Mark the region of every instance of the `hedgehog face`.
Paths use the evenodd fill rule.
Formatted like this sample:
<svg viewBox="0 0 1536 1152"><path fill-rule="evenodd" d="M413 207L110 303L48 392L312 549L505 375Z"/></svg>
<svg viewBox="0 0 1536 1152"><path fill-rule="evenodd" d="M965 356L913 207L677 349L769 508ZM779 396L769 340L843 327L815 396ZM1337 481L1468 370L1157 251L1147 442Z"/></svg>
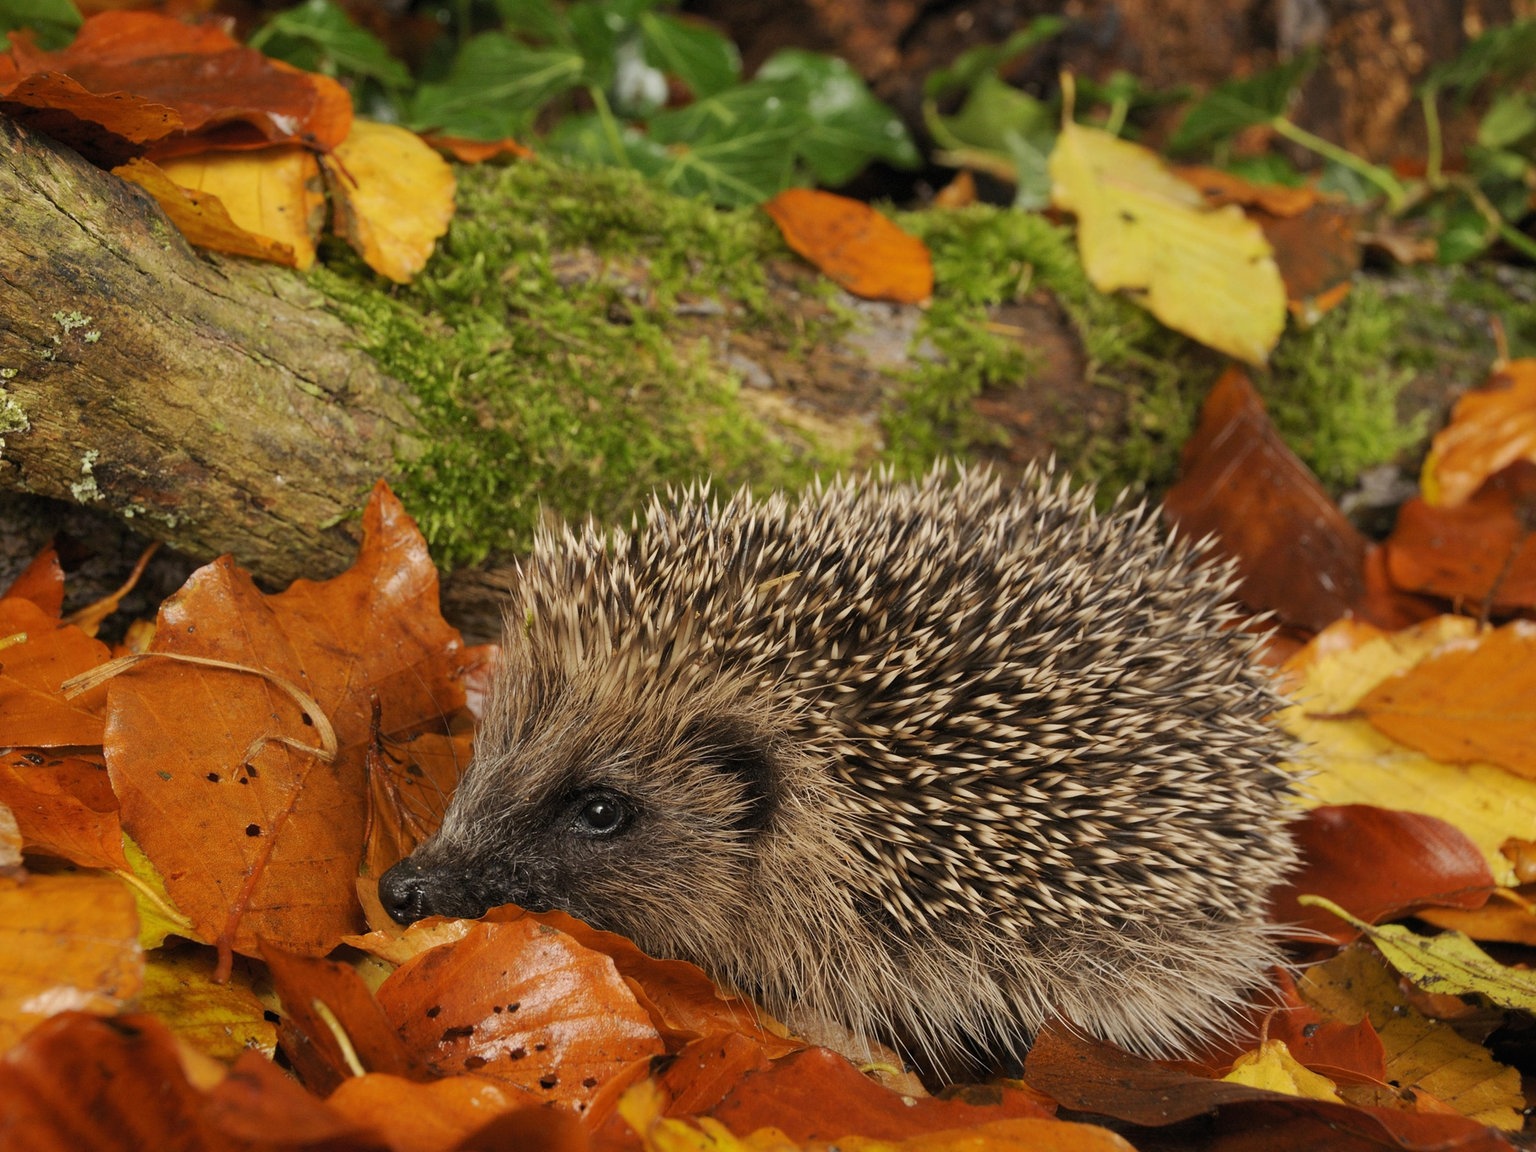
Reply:
<svg viewBox="0 0 1536 1152"><path fill-rule="evenodd" d="M756 843L772 833L777 768L774 741L762 718L745 714L718 688L693 692L612 682L610 677L581 677L553 691L535 692L508 710L512 722L485 731L437 834L380 879L380 896L391 916L405 924L428 915L478 916L493 906L512 902L534 910L560 908L598 927L621 932L651 950L679 956L698 952L697 924L719 925L722 908L750 906Z"/></svg>

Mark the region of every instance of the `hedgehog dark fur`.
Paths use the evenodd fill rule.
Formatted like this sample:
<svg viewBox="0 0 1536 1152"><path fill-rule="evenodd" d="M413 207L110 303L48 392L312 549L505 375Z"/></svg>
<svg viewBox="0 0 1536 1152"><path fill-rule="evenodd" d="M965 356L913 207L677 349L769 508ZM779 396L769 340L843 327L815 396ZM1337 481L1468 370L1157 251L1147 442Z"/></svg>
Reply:
<svg viewBox="0 0 1536 1152"><path fill-rule="evenodd" d="M1189 542L1171 542L1144 507L1095 514L1092 496L1045 468L1009 488L984 471L936 472L914 485L877 477L831 482L795 501L738 494L722 506L699 490L650 505L645 523L628 533L548 532L540 537L511 600L501 670L470 764L437 834L380 882L385 905L402 922L430 914L474 916L499 903L562 908L659 956L688 959L797 1024L895 1039L924 1063L942 1063L977 1047L1013 1058L1052 1014L1142 1054L1173 1054L1229 1027L1232 1010L1278 958L1264 919L1267 894L1292 865L1290 744L1266 719L1279 702L1252 659L1255 638L1233 627L1231 571L1203 563Z"/></svg>

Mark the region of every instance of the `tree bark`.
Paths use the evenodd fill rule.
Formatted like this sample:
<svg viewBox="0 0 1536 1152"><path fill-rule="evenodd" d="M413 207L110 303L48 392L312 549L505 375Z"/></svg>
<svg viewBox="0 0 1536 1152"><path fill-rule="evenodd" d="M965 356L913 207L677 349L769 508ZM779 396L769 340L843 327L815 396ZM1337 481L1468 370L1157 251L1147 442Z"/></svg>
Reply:
<svg viewBox="0 0 1536 1152"><path fill-rule="evenodd" d="M244 567L273 582L329 574L351 562L355 549L354 514L375 479L394 474L420 437L409 392L353 346L348 329L300 278L286 269L194 253L145 192L85 163L70 149L0 118L0 346L0 486L104 510L196 557L231 552Z"/></svg>

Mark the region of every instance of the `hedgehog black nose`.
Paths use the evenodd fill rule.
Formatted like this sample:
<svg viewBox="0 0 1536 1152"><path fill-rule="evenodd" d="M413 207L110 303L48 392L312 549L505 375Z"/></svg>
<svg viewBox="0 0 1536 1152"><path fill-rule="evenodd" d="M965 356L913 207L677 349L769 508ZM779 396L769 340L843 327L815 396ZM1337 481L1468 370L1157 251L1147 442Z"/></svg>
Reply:
<svg viewBox="0 0 1536 1152"><path fill-rule="evenodd" d="M385 911L398 923L409 925L433 913L430 903L428 877L420 865L409 857L396 863L383 874L378 882L378 893Z"/></svg>

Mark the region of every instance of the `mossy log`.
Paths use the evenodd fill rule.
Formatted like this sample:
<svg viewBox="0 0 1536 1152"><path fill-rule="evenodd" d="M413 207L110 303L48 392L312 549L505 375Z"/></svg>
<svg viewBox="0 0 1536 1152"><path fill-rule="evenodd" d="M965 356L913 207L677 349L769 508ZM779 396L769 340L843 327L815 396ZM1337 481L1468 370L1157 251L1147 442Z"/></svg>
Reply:
<svg viewBox="0 0 1536 1152"><path fill-rule="evenodd" d="M356 513L374 479L394 474L421 436L411 396L349 340L349 332L299 276L277 267L194 252L147 195L50 140L0 117L0 289L0 486L107 511L196 558L228 553L269 581L328 574L345 566L355 553Z"/></svg>

